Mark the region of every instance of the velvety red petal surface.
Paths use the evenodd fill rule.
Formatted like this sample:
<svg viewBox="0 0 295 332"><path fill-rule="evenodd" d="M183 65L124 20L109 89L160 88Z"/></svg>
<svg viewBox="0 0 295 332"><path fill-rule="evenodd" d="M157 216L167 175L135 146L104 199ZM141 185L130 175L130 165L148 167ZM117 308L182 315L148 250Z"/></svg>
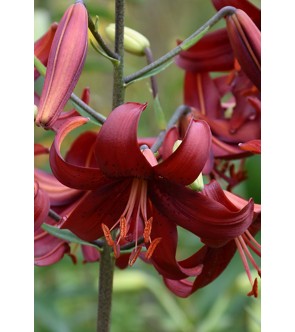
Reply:
<svg viewBox="0 0 295 332"><path fill-rule="evenodd" d="M146 104L132 103L126 103L113 110L100 130L95 147L95 154L99 168L101 169L103 173L111 177L138 177L147 178L151 176L152 172L152 168L146 159L142 154L138 146L137 135L137 129L140 116L142 111L146 108Z"/></svg>
<svg viewBox="0 0 295 332"><path fill-rule="evenodd" d="M234 241L230 241L227 245L217 249L208 247L209 246L203 246L194 257L195 261L195 264L202 264L203 268L201 274L197 276L194 282L186 280L173 280L165 278L164 277L164 281L167 287L175 294L180 297L187 297L197 290L207 285L217 278L224 270L227 266L235 254L236 248Z"/></svg>
<svg viewBox="0 0 295 332"><path fill-rule="evenodd" d="M204 195L178 185L170 183L164 180L159 180L152 183L149 189L149 196L156 208L162 212L165 216L178 225L190 231L205 240L211 246L220 246L239 235L243 234L245 230L249 227L252 222L253 216L253 202L251 199L243 209L230 209L229 203L223 197L220 202Z"/></svg>
<svg viewBox="0 0 295 332"><path fill-rule="evenodd" d="M232 49L229 41L228 36L226 29L221 29L214 31L207 34L199 41L194 45L186 51L181 52L179 56L177 56L175 60L177 65L187 71L196 72L223 71L225 71L233 69L234 63L234 58Z"/></svg>
<svg viewBox="0 0 295 332"><path fill-rule="evenodd" d="M195 275L201 272L201 268L199 265L185 268L178 264L178 262L176 259L176 254L178 239L176 224L167 219L167 218L158 211L154 210L153 215L154 220L153 223L151 235L151 239L160 237L162 240L157 246L152 256L151 260L153 264L160 274L164 277L175 279L181 279L186 277L189 275Z"/></svg>
<svg viewBox="0 0 295 332"><path fill-rule="evenodd" d="M208 158L211 144L211 134L210 129L207 123L203 121L192 120L188 128L185 136L181 144L174 153L161 163L157 165L153 168L155 174L178 184L189 185L196 179L202 170Z"/></svg>
<svg viewBox="0 0 295 332"><path fill-rule="evenodd" d="M185 76L184 87L184 101L186 105L192 106L197 109L198 112L211 118L219 118L222 110L220 102L221 96L214 82L211 78L208 72L202 73L194 73L186 72Z"/></svg>
<svg viewBox="0 0 295 332"><path fill-rule="evenodd" d="M127 179L122 181L118 180L109 180L109 184L102 186L97 189L86 194L79 204L64 222L62 223L61 228L70 230L83 240L90 241L95 240L104 235L100 224L104 223L110 228L118 221L125 208L130 191L131 179Z"/></svg>

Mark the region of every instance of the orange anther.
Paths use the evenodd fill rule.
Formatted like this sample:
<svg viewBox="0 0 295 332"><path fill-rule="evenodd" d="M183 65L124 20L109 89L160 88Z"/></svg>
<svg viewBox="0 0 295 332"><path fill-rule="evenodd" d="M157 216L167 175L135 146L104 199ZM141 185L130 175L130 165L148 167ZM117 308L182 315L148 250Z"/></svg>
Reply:
<svg viewBox="0 0 295 332"><path fill-rule="evenodd" d="M150 245L145 255L146 259L150 259L155 249L159 243L162 239L163 238L157 238L153 240Z"/></svg>
<svg viewBox="0 0 295 332"><path fill-rule="evenodd" d="M114 245L114 241L113 241L111 233L108 227L109 226L104 225L106 224L101 224L102 229L106 240L109 246L113 246Z"/></svg>
<svg viewBox="0 0 295 332"><path fill-rule="evenodd" d="M130 256L129 261L129 266L133 266L133 265L140 254L142 247L143 246L139 246L139 247L134 248Z"/></svg>
<svg viewBox="0 0 295 332"><path fill-rule="evenodd" d="M143 232L144 242L147 243L150 241L150 237L152 226L153 217L149 218L145 223L145 227Z"/></svg>
<svg viewBox="0 0 295 332"><path fill-rule="evenodd" d="M127 234L127 221L125 217L121 217L120 220L120 236L121 238L125 238Z"/></svg>

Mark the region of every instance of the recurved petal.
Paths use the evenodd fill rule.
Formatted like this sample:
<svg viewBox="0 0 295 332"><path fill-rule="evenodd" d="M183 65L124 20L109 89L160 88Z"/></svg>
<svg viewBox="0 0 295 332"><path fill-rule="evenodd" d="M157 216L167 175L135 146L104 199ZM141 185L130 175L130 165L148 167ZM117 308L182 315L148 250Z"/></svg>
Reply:
<svg viewBox="0 0 295 332"><path fill-rule="evenodd" d="M211 144L211 132L208 124L204 121L191 120L185 136L181 144L174 153L161 163L157 165L153 168L155 174L178 184L189 185L196 179L202 170L208 158Z"/></svg>
<svg viewBox="0 0 295 332"><path fill-rule="evenodd" d="M66 186L61 183L50 173L40 170L35 169L34 174L36 180L37 180L41 189L46 192L50 200L51 206L62 206L73 202L81 196L84 191L79 190L70 188Z"/></svg>
<svg viewBox="0 0 295 332"><path fill-rule="evenodd" d="M70 248L68 244L62 240L54 237L46 232L42 232L34 236L34 264L38 266L47 266L56 263L62 259L64 255L70 253Z"/></svg>
<svg viewBox="0 0 295 332"><path fill-rule="evenodd" d="M94 189L103 184L108 182L106 178L98 168L80 166L78 162L78 164L71 163L66 161L62 156L60 151L61 145L65 137L74 129L86 123L88 119L81 117L72 117L66 122L64 124L57 133L50 150L50 165L53 173L58 180L62 183L68 187L78 189L85 190L89 190Z"/></svg>
<svg viewBox="0 0 295 332"><path fill-rule="evenodd" d="M46 128L50 128L61 112L66 104L70 96L73 91L80 76L86 56L88 39L88 16L86 8L82 2L78 2L70 6L65 13L59 24L53 40L48 60L47 69L36 120L36 124Z"/></svg>
<svg viewBox="0 0 295 332"><path fill-rule="evenodd" d="M215 197L208 197L202 193L195 192L189 189L179 185L159 179L150 185L149 192L149 196L156 208L162 212L167 218L178 225L204 239L206 244L218 247L223 245L229 241L242 234L251 224L253 220L253 201L251 200L241 209L237 207L234 209L232 204L224 197L218 198L220 201L216 200Z"/></svg>
<svg viewBox="0 0 295 332"><path fill-rule="evenodd" d="M172 292L178 296L183 298L187 297L199 289L207 285L213 281L222 273L229 263L235 254L236 248L234 241L230 241L229 243L222 247L218 248L211 248L207 246L203 246L191 259L195 260L195 264L202 264L203 268L201 273L197 276L193 282L186 279L180 280L172 280L164 277L164 281L166 285ZM186 264L185 260L184 262L180 262L180 264Z"/></svg>
<svg viewBox="0 0 295 332"><path fill-rule="evenodd" d="M157 210L153 210L153 218L154 218L151 235L151 239L160 238L162 239L156 248L152 256L151 261L152 263L161 275L166 278L177 279L182 279L188 276L200 274L203 267L198 264L191 266L184 267L180 265L176 258L176 254L178 241L178 237L176 225L169 220Z"/></svg>
<svg viewBox="0 0 295 332"><path fill-rule="evenodd" d="M111 177L139 177L147 178L151 176L152 172L152 168L138 147L137 134L137 129L140 116L142 111L146 108L146 104L132 103L125 103L114 109L108 117L106 121L101 128L96 140L95 153L97 164L103 173Z"/></svg>
<svg viewBox="0 0 295 332"><path fill-rule="evenodd" d="M181 52L179 56L177 56L175 60L177 65L187 71L196 72L223 71L231 70L234 66L234 57L233 53L228 37L226 29L220 29L213 32L206 34L203 38L190 48L186 51Z"/></svg>
<svg viewBox="0 0 295 332"><path fill-rule="evenodd" d="M50 202L49 197L47 193L41 189L37 181L35 181L34 184L34 230L39 229L41 225L46 219L47 218L50 207Z"/></svg>

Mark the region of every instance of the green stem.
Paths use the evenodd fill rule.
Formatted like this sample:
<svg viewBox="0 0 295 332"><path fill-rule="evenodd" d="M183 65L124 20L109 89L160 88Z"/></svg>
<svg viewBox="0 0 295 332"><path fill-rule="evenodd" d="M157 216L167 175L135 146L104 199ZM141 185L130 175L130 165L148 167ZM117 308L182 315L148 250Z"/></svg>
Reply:
<svg viewBox="0 0 295 332"><path fill-rule="evenodd" d="M190 36L186 39L180 44L176 47L152 63L146 66L140 70L124 78L125 85L127 85L159 67L168 62L181 52L186 50L193 45L205 35L207 31L221 19L226 16L234 14L237 8L230 6L226 6L220 10L202 26Z"/></svg>
<svg viewBox="0 0 295 332"><path fill-rule="evenodd" d="M116 0L115 11L116 20L115 21L115 53L118 54L120 62L114 67L113 93L113 109L120 105L124 103L125 90L123 77L124 63L124 28L125 6L125 0Z"/></svg>
<svg viewBox="0 0 295 332"><path fill-rule="evenodd" d="M191 109L189 106L185 105L180 105L176 110L170 119L167 124L166 130L161 131L156 140L151 148L151 150L155 153L159 149L162 144L169 129L171 129L177 122L182 116L191 111Z"/></svg>
<svg viewBox="0 0 295 332"><path fill-rule="evenodd" d="M113 283L114 263L114 259L111 255L113 249L105 242L102 249L100 258L99 277L98 307L97 322L97 332L109 332L111 324L111 309L112 301Z"/></svg>
<svg viewBox="0 0 295 332"><path fill-rule="evenodd" d="M98 306L97 325L97 332L110 332L112 298L113 288L114 260L112 256L112 249L105 241L101 254L100 264L99 281ZM123 79L124 59L124 26L125 4L125 0L116 0L115 9L116 24L115 43L115 52L119 57L120 62L114 65L113 86L113 109L122 104L123 104L125 91Z"/></svg>

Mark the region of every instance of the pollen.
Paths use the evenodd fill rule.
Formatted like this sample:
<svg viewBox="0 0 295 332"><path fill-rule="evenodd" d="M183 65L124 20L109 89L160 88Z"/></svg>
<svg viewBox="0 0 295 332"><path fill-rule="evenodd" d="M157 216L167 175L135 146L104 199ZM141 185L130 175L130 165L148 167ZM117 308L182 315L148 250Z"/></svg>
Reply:
<svg viewBox="0 0 295 332"><path fill-rule="evenodd" d="M153 240L150 245L145 255L146 260L147 259L150 259L156 248L162 239L163 238L157 238Z"/></svg>

